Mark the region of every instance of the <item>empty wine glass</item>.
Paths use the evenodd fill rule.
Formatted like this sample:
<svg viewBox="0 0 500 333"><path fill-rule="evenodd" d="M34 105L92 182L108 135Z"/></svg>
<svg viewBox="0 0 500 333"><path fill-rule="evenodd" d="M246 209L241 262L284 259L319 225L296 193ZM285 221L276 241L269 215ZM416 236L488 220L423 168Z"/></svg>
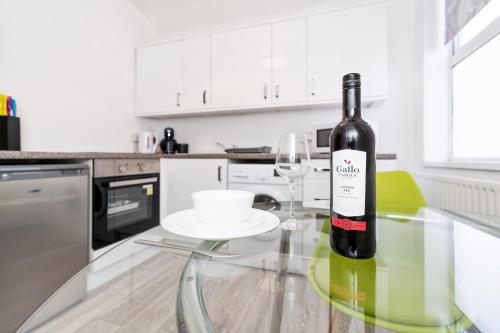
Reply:
<svg viewBox="0 0 500 333"><path fill-rule="evenodd" d="M278 174L288 182L290 183L290 191L291 195L290 206L290 215L288 219L281 224L281 228L289 230L302 230L307 228L306 225L298 222L295 217L295 186L302 181L303 177L307 174L310 168L310 152L309 141L307 135L303 133L286 133L281 135L276 157L275 168Z"/></svg>

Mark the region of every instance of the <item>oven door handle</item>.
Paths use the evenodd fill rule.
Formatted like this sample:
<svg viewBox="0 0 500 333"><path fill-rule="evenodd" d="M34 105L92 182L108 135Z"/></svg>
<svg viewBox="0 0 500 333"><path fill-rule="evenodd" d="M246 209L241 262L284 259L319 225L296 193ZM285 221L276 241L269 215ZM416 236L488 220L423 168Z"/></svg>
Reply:
<svg viewBox="0 0 500 333"><path fill-rule="evenodd" d="M100 184L95 184L95 188L96 187L101 198L100 203L101 201L101 206L94 212L94 216L95 218L99 218L103 215L106 210L107 206L107 197L105 191L107 190Z"/></svg>
<svg viewBox="0 0 500 333"><path fill-rule="evenodd" d="M117 181L109 182L109 186L110 188L114 188L126 186L137 185L154 183L158 182L158 178L156 177L153 177L149 178L135 179L129 180Z"/></svg>

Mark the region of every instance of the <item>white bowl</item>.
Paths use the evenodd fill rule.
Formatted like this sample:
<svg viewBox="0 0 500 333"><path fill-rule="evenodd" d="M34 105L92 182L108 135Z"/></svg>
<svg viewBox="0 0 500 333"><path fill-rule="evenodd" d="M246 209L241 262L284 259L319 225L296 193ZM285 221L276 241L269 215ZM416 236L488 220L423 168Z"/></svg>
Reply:
<svg viewBox="0 0 500 333"><path fill-rule="evenodd" d="M200 221L211 224L231 224L240 223L247 219L250 215L255 194L250 192L233 190L210 190L208 191L200 191L191 194L195 215Z"/></svg>

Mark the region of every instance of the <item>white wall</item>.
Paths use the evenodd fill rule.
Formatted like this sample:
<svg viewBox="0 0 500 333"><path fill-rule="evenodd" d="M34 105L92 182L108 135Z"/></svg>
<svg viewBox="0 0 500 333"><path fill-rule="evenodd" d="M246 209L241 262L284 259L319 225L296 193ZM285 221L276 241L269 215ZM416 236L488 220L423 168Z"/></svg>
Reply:
<svg viewBox="0 0 500 333"><path fill-rule="evenodd" d="M0 0L0 11L2 18L0 22L0 92L16 97L21 118L22 150L71 151L132 151L131 133L153 126L152 120L140 120L134 117L134 46L157 39L156 33L141 12L125 0Z"/></svg>
<svg viewBox="0 0 500 333"><path fill-rule="evenodd" d="M379 151L398 154L400 168L412 168L415 162L416 143L415 112L415 63L416 47L414 42L415 26L414 0L388 0L389 32L389 99L383 104L363 111L364 118L378 123L378 131ZM247 146L269 145L276 147L280 133L290 131L309 131L314 124L336 124L341 118L340 108L333 110L310 110L279 112L271 112L241 115L232 115L159 120L157 131L161 135L163 127L174 127L179 142L187 142L190 146L190 152L222 152L221 148L215 145L217 141L227 144L235 144L242 147Z"/></svg>
<svg viewBox="0 0 500 333"><path fill-rule="evenodd" d="M444 45L445 27L444 21L445 17L445 0L424 0L419 3L418 13L422 13L417 23L420 30L419 47L421 58L421 77L417 78L422 80L421 104L418 104L422 121L421 160L427 162L442 162L448 160L450 144L450 98L451 94L450 83L450 61L451 45Z"/></svg>

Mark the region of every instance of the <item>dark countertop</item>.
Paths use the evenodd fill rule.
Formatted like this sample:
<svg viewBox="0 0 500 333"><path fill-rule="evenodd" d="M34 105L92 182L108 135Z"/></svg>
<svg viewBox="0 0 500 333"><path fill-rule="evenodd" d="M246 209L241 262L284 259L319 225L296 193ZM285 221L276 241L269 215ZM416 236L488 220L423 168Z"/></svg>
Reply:
<svg viewBox="0 0 500 333"><path fill-rule="evenodd" d="M153 159L168 158L201 159L233 159L256 160L270 160L275 159L276 154L268 153L250 153L238 154L232 153L228 154L224 153L210 153L166 154L153 154L131 153L86 152L40 152L18 151L0 151L0 160L22 160L31 159L35 160L52 159L66 159L79 160L102 159ZM393 160L397 158L396 154L382 154L378 153L377 159ZM325 154L313 153L311 156L312 159L328 159L330 154Z"/></svg>
<svg viewBox="0 0 500 333"><path fill-rule="evenodd" d="M10 151L0 150L0 160L35 159L35 160L50 159L68 159L79 160L102 159L148 159L158 159L162 155L156 154L125 153L90 152L41 152L19 151Z"/></svg>
<svg viewBox="0 0 500 333"><path fill-rule="evenodd" d="M164 154L159 156L162 158L199 158L230 159L237 160L235 159L250 160L273 160L276 158L276 154L270 153L228 153L230 154L222 153L209 153L205 154L180 154L168 155ZM382 160L393 160L397 158L397 154L383 154L379 153L376 158ZM312 159L329 159L329 154L312 153L311 156Z"/></svg>

